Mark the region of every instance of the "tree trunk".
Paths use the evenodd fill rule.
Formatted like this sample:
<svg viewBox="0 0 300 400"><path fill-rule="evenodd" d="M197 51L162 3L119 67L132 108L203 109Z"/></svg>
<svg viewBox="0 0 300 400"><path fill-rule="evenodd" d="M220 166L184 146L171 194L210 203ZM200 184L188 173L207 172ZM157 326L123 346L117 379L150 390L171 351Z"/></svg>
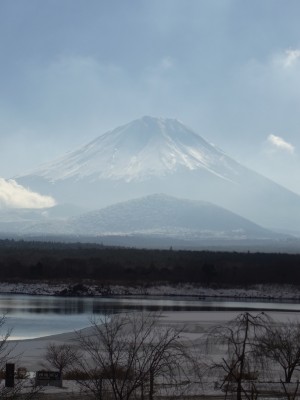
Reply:
<svg viewBox="0 0 300 400"><path fill-rule="evenodd" d="M240 378L237 383L237 400L242 400L242 383Z"/></svg>
<svg viewBox="0 0 300 400"><path fill-rule="evenodd" d="M244 371L245 356L247 340L248 340L249 319L249 316L247 312L245 316L246 317L245 322L245 332L244 336L242 349L242 353L240 357L240 362L239 375L237 379L237 400L242 400L242 382Z"/></svg>
<svg viewBox="0 0 300 400"><path fill-rule="evenodd" d="M286 383L290 383L291 381L294 370L294 368L290 368L286 371L285 376L285 381Z"/></svg>
<svg viewBox="0 0 300 400"><path fill-rule="evenodd" d="M153 400L154 390L154 375L152 370L150 369L149 386L149 400Z"/></svg>
<svg viewBox="0 0 300 400"><path fill-rule="evenodd" d="M144 383L142 380L141 385L141 400L144 400Z"/></svg>

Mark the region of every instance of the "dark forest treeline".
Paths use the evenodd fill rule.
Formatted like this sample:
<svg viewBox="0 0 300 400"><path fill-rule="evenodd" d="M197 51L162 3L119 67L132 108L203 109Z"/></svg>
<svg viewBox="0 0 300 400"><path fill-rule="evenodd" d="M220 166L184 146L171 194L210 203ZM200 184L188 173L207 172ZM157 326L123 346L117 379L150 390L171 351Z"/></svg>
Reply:
<svg viewBox="0 0 300 400"><path fill-rule="evenodd" d="M250 253L199 251L149 250L142 249L107 247L95 244L86 244L76 243L70 244L47 242L36 242L5 240L0 240L0 281L21 281L56 280L63 281L94 280L109 283L113 283L192 282L205 285L212 284L228 286L258 284L300 284L300 254L260 253Z"/></svg>

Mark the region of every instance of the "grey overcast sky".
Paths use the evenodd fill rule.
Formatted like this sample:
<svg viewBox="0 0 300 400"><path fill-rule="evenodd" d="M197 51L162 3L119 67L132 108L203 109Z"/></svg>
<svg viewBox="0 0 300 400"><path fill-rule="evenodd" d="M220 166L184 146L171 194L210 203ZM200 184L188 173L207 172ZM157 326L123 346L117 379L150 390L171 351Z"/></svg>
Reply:
<svg viewBox="0 0 300 400"><path fill-rule="evenodd" d="M177 118L206 139L221 148L232 157L300 194L300 22L300 0L35 0L0 0L0 177L8 178L31 169L83 144L110 129L144 115Z"/></svg>

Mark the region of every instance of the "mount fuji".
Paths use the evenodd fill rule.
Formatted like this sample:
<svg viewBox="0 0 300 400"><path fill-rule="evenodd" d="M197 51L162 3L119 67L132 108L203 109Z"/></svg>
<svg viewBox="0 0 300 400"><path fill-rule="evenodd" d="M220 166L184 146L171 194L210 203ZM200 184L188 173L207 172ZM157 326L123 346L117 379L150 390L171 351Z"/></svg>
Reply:
<svg viewBox="0 0 300 400"><path fill-rule="evenodd" d="M104 180L123 181L128 182L137 181L141 182L153 177L160 178L173 173L186 170L190 171L202 169L223 179L232 180L236 165L232 165L234 161L227 157L221 152L176 120L168 119L157 119L149 117L145 117L106 133L82 148L51 163L37 170L33 174L41 177L53 183L69 179L77 181L86 180L92 182Z"/></svg>
<svg viewBox="0 0 300 400"><path fill-rule="evenodd" d="M119 202L160 193L182 198L211 202L229 210L268 228L293 229L298 230L300 225L300 196L240 164L177 120L148 117L144 117L105 133L79 149L69 153L53 162L44 165L28 174L16 177L17 182L35 191L53 196L60 204L70 203L92 209L98 209Z"/></svg>

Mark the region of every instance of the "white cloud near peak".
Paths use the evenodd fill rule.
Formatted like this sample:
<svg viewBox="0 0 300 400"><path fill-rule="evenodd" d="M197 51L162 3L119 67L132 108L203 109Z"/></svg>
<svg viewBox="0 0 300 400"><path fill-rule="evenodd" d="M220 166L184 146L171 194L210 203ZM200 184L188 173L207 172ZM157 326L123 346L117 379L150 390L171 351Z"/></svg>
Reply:
<svg viewBox="0 0 300 400"><path fill-rule="evenodd" d="M300 60L300 50L298 49L288 49L287 51L286 49L283 59L283 63L284 67L288 68L292 66L298 61Z"/></svg>
<svg viewBox="0 0 300 400"><path fill-rule="evenodd" d="M286 141L282 138L278 136L271 134L270 134L267 139L267 142L271 145L273 149L280 150L293 154L295 150L295 147L290 143Z"/></svg>
<svg viewBox="0 0 300 400"><path fill-rule="evenodd" d="M49 196L44 196L38 193L32 191L26 188L19 184L14 180L6 180L0 177L0 208L25 208L36 209L52 207L56 204L55 200Z"/></svg>
<svg viewBox="0 0 300 400"><path fill-rule="evenodd" d="M292 48L273 54L271 58L271 65L276 68L283 69L286 71L291 70L296 66L300 65L300 49L297 48L291 49Z"/></svg>

